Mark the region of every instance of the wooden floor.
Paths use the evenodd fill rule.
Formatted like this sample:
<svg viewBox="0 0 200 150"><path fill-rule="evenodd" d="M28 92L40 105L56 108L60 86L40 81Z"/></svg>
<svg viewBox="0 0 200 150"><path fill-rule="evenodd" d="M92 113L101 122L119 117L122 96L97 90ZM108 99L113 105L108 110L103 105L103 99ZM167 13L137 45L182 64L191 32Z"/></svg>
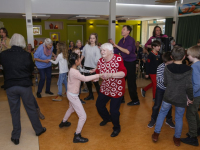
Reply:
<svg viewBox="0 0 200 150"><path fill-rule="evenodd" d="M164 123L162 129L159 139L157 143L152 143L151 136L154 131L154 128L148 128L147 125L150 120L153 105L152 96L151 90L147 91L146 98L141 97L140 88L138 88L138 93L141 105L137 106L127 106L127 104L130 100L129 96L128 91L126 91L125 98L126 103L121 105L120 110L121 116L120 114L121 133L116 137L109 137L113 130L112 129L113 126L111 122L104 126L99 126L99 124L102 120L97 112L95 104L97 96L95 92L95 100L88 101L84 106L87 115L87 119L82 131L82 136L89 139L89 143L73 143L73 139L74 133L76 129L78 120L76 113L72 114L68 121L71 121L71 126L66 128L66 127L60 129L58 125L62 120L66 111L68 108L68 101L65 96L62 102L57 102L51 101L52 97L49 97L38 99L37 100L41 110L45 114L46 119L42 121L43 126L47 128L47 132L39 137L39 144L40 150L155 150L173 150L177 149L186 150L190 149L195 150L200 149L199 146L197 147L192 146L181 143L181 147L176 147L173 142L174 129L172 129ZM185 137L188 130L187 120L184 115L184 122L183 129L181 137ZM81 98L87 97L87 94L81 94ZM173 120L174 118L174 108L173 110ZM200 137L197 138L200 140ZM109 109L109 103L108 106Z"/></svg>

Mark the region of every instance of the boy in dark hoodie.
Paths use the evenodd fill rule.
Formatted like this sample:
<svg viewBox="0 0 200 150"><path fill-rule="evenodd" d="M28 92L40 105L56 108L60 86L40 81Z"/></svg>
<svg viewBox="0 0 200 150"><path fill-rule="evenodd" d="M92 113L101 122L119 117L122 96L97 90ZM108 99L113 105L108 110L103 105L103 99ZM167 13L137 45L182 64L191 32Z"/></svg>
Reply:
<svg viewBox="0 0 200 150"><path fill-rule="evenodd" d="M183 117L185 109L185 107L191 103L192 103L193 97L192 75L192 68L189 66L182 64L182 61L185 57L185 52L184 48L177 46L175 46L172 51L172 58L175 62L171 64L166 66L164 72L164 84L166 87L162 104L159 114L157 118L154 134L152 136L152 141L157 142L159 134L165 118L172 105L176 106L175 107L175 123L176 121L175 128L175 133L173 137L174 142L176 146L180 146L180 138L182 131L183 121Z"/></svg>

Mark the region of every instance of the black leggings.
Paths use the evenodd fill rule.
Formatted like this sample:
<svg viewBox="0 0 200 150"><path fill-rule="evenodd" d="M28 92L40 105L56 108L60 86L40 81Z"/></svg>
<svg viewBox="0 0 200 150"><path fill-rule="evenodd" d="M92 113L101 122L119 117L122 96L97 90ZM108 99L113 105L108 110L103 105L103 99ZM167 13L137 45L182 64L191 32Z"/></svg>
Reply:
<svg viewBox="0 0 200 150"><path fill-rule="evenodd" d="M93 95L92 88L92 82L90 81L88 82L86 82L87 87L89 91L89 95ZM97 92L99 95L100 87L99 82L97 81L98 82L93 82L95 86ZM96 74L97 73L91 73L93 74L87 73L85 73L85 76L88 76ZM90 70L95 68L85 67L86 70Z"/></svg>

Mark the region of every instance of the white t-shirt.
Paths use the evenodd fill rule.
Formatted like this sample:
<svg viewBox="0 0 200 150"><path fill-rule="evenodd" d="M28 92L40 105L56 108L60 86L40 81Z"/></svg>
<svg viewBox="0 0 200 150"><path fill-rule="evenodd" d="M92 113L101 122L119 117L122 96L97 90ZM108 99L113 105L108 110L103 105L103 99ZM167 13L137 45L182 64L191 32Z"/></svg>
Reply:
<svg viewBox="0 0 200 150"><path fill-rule="evenodd" d="M50 61L54 64L58 64L59 62L59 74L63 73L67 73L68 71L68 65L67 60L63 58L63 54L61 52L57 57L55 61L51 60Z"/></svg>
<svg viewBox="0 0 200 150"><path fill-rule="evenodd" d="M100 48L99 50L98 46L91 46L88 44L86 44L83 49L82 54L85 58L84 66L86 67L95 68L96 68L98 60L101 58Z"/></svg>

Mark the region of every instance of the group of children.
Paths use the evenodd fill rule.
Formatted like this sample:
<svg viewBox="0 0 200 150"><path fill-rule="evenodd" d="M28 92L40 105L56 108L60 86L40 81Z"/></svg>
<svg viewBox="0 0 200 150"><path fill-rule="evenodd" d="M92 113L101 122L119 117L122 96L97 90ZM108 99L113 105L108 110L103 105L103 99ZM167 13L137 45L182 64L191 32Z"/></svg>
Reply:
<svg viewBox="0 0 200 150"><path fill-rule="evenodd" d="M175 128L175 133L173 137L173 140L176 146L180 146L180 140L184 143L192 145L197 146L199 145L197 137L200 135L200 121L198 113L198 110L200 103L200 46L193 46L187 50L187 56L189 61L193 63L191 67L186 65L182 63L185 58L185 49L179 46L175 46L171 52L167 52L163 54L161 59L161 54L159 53L160 45L160 41L155 41L151 43L152 50L148 56L147 65L147 73L146 77L150 76L152 83L145 88L140 90L143 97L145 97L145 92L149 87L153 86L153 97L155 102L152 111L151 120L148 125L149 128L152 128L155 124L155 129L151 139L155 142L157 142L165 118L166 116L166 122L171 128ZM181 137L183 122L183 116L187 106L186 117L188 122L189 130L186 138L179 138ZM176 106L175 107L175 126L172 120L172 105Z"/></svg>

